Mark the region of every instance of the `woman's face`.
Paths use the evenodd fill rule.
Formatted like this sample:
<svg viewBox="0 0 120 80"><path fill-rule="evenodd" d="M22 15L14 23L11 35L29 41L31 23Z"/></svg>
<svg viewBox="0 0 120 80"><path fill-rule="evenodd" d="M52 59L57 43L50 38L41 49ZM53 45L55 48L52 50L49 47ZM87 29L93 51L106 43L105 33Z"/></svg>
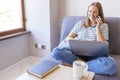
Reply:
<svg viewBox="0 0 120 80"><path fill-rule="evenodd" d="M92 21L96 21L96 19L98 16L99 12L97 7L95 6L90 6L88 10L88 18Z"/></svg>

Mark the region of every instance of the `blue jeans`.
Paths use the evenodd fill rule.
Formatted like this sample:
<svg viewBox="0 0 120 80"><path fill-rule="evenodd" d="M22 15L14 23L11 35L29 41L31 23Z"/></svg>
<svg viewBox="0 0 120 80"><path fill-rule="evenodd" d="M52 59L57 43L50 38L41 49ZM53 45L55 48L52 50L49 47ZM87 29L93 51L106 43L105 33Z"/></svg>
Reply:
<svg viewBox="0 0 120 80"><path fill-rule="evenodd" d="M113 75L117 70L117 64L115 60L111 57L97 57L99 58L95 58L91 60L90 60L87 62L88 66L88 70L96 73L97 74L104 74ZM71 50L69 49L62 49L58 47L54 48L53 51L52 56L57 60L59 60L66 63L72 64L78 57L77 55L73 54Z"/></svg>
<svg viewBox="0 0 120 80"><path fill-rule="evenodd" d="M71 64L76 60L77 60L78 56L77 56L74 54L73 54L71 50L67 49L63 48L65 49L61 48L63 49L57 47L53 49L53 53L52 54L55 59L58 60L62 61L66 63Z"/></svg>

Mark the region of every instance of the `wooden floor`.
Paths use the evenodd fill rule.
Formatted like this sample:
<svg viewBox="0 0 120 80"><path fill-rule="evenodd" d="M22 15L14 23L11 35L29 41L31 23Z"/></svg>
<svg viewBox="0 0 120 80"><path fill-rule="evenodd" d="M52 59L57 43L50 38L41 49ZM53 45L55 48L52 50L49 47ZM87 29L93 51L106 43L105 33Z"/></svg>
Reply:
<svg viewBox="0 0 120 80"><path fill-rule="evenodd" d="M14 80L19 76L26 72L27 68L39 62L40 60L40 58L30 56L20 61L15 64L0 72L0 80Z"/></svg>

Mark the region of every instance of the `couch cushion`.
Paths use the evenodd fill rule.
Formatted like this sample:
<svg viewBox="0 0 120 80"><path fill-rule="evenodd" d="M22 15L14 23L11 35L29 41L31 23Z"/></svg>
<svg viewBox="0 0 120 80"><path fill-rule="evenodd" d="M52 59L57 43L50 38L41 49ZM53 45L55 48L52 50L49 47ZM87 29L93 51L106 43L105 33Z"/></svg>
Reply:
<svg viewBox="0 0 120 80"><path fill-rule="evenodd" d="M68 16L64 18L62 23L61 36L60 41L64 40L68 34L69 34L71 30L74 26L80 19L84 19L84 17L76 16Z"/></svg>
<svg viewBox="0 0 120 80"><path fill-rule="evenodd" d="M107 17L105 18L106 22L107 24L108 22L109 28L109 40L110 46L109 44L110 48L110 53L116 54L120 54L120 18L114 17Z"/></svg>
<svg viewBox="0 0 120 80"><path fill-rule="evenodd" d="M109 28L109 40L110 54L120 54L120 35L119 37L120 33L120 25L119 21L120 23L120 18L114 17L107 17L105 18L106 22L107 24L108 22ZM64 38L65 40L65 38L69 33L76 23L80 20L84 20L86 18L83 16L66 16L63 20L62 24L61 35L60 41L62 41Z"/></svg>

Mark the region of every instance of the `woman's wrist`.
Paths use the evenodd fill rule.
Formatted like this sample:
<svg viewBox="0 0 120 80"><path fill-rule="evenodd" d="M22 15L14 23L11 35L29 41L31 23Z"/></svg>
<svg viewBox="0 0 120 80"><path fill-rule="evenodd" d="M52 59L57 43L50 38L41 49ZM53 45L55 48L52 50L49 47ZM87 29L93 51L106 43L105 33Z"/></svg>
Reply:
<svg viewBox="0 0 120 80"><path fill-rule="evenodd" d="M70 41L68 40L75 39L71 37L67 37L64 41L65 42Z"/></svg>

